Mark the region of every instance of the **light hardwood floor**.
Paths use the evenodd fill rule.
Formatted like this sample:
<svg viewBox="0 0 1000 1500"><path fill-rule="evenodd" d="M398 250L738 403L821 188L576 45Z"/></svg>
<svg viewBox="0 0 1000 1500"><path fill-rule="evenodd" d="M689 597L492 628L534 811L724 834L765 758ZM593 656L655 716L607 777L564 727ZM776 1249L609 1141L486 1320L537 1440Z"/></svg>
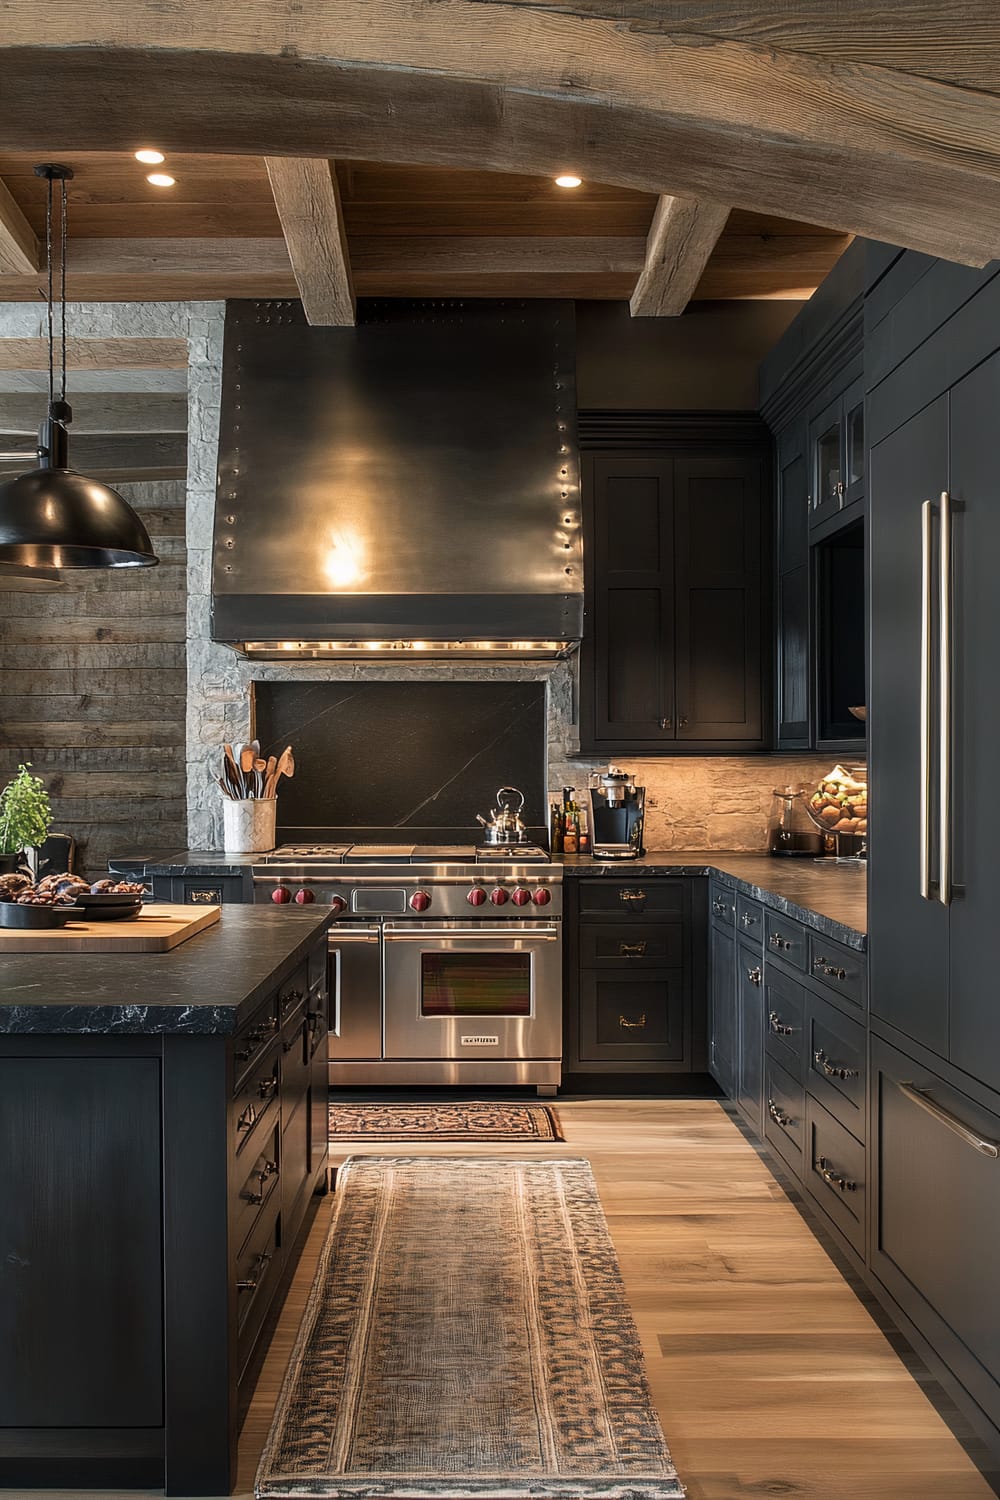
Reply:
<svg viewBox="0 0 1000 1500"><path fill-rule="evenodd" d="M817 1500L991 1500L993 1492L729 1115L712 1100L559 1100L567 1142L529 1148L534 1155L585 1155L592 1163L645 1350L653 1391L678 1470L692 1500L742 1500L746 1497L789 1496ZM247 1495L331 1210L329 1201L319 1211L259 1382L241 1440L239 1490ZM457 1144L406 1146L407 1154L461 1155ZM511 1155L524 1153L493 1145L467 1149ZM353 1150L377 1155L396 1148L382 1145ZM72 1492L33 1492L36 1500ZM111 1500L92 1491L80 1500Z"/></svg>

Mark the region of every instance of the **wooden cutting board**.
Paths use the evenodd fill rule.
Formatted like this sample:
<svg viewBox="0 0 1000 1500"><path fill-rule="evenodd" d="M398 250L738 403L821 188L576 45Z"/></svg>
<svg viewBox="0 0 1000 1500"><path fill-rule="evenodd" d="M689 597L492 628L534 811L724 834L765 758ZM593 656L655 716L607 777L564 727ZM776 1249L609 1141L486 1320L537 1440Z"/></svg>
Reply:
<svg viewBox="0 0 1000 1500"><path fill-rule="evenodd" d="M66 927L46 930L0 928L0 953L162 953L170 950L219 921L221 908L217 905L198 907L155 903L143 908L137 917L126 922L72 920Z"/></svg>

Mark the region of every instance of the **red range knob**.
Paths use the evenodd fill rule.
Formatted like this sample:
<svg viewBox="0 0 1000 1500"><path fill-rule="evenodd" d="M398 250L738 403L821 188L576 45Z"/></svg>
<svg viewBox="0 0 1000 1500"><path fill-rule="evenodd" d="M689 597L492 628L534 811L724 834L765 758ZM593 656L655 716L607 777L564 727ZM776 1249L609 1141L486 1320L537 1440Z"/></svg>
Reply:
<svg viewBox="0 0 1000 1500"><path fill-rule="evenodd" d="M338 916L347 909L348 902L341 895L335 895L331 897L330 904L331 909L336 916Z"/></svg>
<svg viewBox="0 0 1000 1500"><path fill-rule="evenodd" d="M543 887L538 887L534 892L532 896L533 903L538 906L544 906L550 903L551 899L551 894L549 890Z"/></svg>
<svg viewBox="0 0 1000 1500"><path fill-rule="evenodd" d="M289 889L283 886L279 885L271 892L271 900L276 904L286 904L291 901L292 895Z"/></svg>
<svg viewBox="0 0 1000 1500"><path fill-rule="evenodd" d="M504 888L499 886L490 891L490 901L496 906L501 906L507 903L508 899L508 894Z"/></svg>
<svg viewBox="0 0 1000 1500"><path fill-rule="evenodd" d="M315 901L315 895L312 890L305 888L300 888L295 894L294 899L296 903L301 905L310 904Z"/></svg>
<svg viewBox="0 0 1000 1500"><path fill-rule="evenodd" d="M431 897L427 892L421 891L417 891L409 898L409 907L416 912L424 912L431 906Z"/></svg>
<svg viewBox="0 0 1000 1500"><path fill-rule="evenodd" d="M487 894L484 888L480 886L474 886L467 894L466 900L472 907L478 907L486 903L487 898Z"/></svg>
<svg viewBox="0 0 1000 1500"><path fill-rule="evenodd" d="M531 899L531 893L526 887L518 886L513 891L511 897L512 902L518 907L522 907L530 903Z"/></svg>

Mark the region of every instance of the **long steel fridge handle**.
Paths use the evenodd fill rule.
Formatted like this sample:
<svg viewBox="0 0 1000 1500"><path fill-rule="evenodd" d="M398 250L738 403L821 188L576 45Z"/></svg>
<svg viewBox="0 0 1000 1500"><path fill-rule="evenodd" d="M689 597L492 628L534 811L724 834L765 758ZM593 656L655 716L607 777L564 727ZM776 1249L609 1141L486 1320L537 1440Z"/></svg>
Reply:
<svg viewBox="0 0 1000 1500"><path fill-rule="evenodd" d="M948 491L942 491L940 497L939 601L939 871L937 896L942 905L948 906L952 899L952 817L952 680L952 560L951 556L952 520L951 496Z"/></svg>
<svg viewBox="0 0 1000 1500"><path fill-rule="evenodd" d="M920 893L924 900L931 900L930 804L931 796L931 649L932 539L933 501L927 500L921 505L921 616L920 639L920 790L919 813Z"/></svg>

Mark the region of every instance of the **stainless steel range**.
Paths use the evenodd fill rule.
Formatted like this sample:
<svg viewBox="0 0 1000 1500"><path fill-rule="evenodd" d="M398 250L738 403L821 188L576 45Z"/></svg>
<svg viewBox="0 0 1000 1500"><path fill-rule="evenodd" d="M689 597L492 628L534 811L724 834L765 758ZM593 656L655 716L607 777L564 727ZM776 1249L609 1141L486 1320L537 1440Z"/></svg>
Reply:
<svg viewBox="0 0 1000 1500"><path fill-rule="evenodd" d="M337 918L330 932L330 1082L336 1086L389 1084L534 1085L540 1094L554 1094L561 1077L562 1025L562 872L541 848L529 845L506 847L318 844L285 846L262 858L253 871L255 902L329 904Z"/></svg>

